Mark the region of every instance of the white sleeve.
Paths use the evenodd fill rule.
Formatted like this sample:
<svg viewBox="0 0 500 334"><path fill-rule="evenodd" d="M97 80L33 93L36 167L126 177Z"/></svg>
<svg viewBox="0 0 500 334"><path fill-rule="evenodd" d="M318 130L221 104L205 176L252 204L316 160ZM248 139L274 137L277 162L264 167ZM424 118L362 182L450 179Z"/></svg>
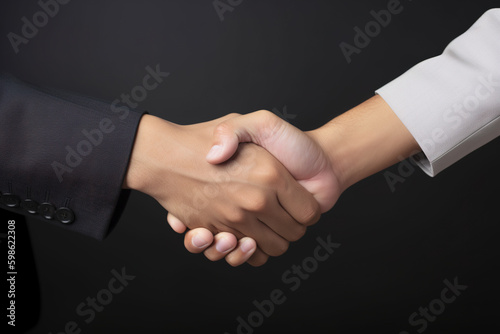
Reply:
<svg viewBox="0 0 500 334"><path fill-rule="evenodd" d="M417 141L423 152L412 157L429 176L434 176L463 157L500 135L500 8L489 10L466 32L454 40L447 46L442 55L423 61L396 79L376 91L389 105Z"/></svg>

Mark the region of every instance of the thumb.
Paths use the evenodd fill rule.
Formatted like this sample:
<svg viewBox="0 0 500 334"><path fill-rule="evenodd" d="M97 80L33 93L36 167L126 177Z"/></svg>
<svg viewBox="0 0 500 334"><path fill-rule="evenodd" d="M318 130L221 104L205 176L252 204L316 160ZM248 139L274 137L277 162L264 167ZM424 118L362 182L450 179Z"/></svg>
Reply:
<svg viewBox="0 0 500 334"><path fill-rule="evenodd" d="M213 137L214 139L212 147L206 157L207 161L212 164L218 164L228 160L228 159L232 157L238 148L239 143L250 142L260 145L260 141L261 135L268 123L270 117L265 113L258 111L245 115L234 117L220 123L215 127Z"/></svg>
<svg viewBox="0 0 500 334"><path fill-rule="evenodd" d="M178 233L183 233L186 231L186 227L183 222L169 212L167 216L167 220L169 224L174 231Z"/></svg>
<svg viewBox="0 0 500 334"><path fill-rule="evenodd" d="M237 149L240 141L236 134L229 129L224 125L223 129L220 125L215 128L214 134L214 141L213 145L207 155L206 158L207 161L212 164L218 164L226 161L233 156Z"/></svg>

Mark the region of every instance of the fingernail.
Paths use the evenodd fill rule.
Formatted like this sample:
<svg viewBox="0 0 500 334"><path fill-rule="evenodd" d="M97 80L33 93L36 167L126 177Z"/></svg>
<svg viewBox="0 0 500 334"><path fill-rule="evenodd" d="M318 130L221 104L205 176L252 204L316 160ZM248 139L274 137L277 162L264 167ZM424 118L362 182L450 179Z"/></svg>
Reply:
<svg viewBox="0 0 500 334"><path fill-rule="evenodd" d="M214 145L207 154L206 159L212 160L210 159L216 158L219 154L222 148L222 146L220 145Z"/></svg>
<svg viewBox="0 0 500 334"><path fill-rule="evenodd" d="M241 251L245 253L247 253L254 249L254 243L250 240L246 240L244 241L243 241L240 247Z"/></svg>
<svg viewBox="0 0 500 334"><path fill-rule="evenodd" d="M232 245L228 238L222 238L219 240L217 240L216 244L216 248L218 252L222 253L226 253L228 251L232 248Z"/></svg>
<svg viewBox="0 0 500 334"><path fill-rule="evenodd" d="M192 239L192 245L198 248L203 248L208 245L209 242L206 239L199 235L195 235Z"/></svg>

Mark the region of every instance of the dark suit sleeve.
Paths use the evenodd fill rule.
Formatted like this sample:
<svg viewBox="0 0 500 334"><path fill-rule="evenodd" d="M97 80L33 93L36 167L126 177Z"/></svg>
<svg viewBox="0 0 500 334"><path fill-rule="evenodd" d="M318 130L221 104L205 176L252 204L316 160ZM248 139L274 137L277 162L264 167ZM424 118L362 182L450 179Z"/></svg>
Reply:
<svg viewBox="0 0 500 334"><path fill-rule="evenodd" d="M103 239L118 220L130 191L121 189L128 165L138 125L143 114L112 103L107 103L74 94L53 90L42 89L28 85L6 75L1 75L0 83L0 209L8 210L37 218L98 239Z"/></svg>

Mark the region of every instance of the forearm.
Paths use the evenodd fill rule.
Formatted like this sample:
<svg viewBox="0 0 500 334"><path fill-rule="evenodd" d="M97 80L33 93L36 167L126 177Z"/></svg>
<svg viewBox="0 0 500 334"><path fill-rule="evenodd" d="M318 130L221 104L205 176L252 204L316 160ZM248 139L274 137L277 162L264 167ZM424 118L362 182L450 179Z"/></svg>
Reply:
<svg viewBox="0 0 500 334"><path fill-rule="evenodd" d="M383 99L377 95L345 113L335 118L323 126L307 133L317 141L327 154L342 186L342 191L355 183L420 151L420 147L407 129Z"/></svg>
<svg viewBox="0 0 500 334"><path fill-rule="evenodd" d="M376 91L391 107L412 134L421 147L424 153L418 157L417 163L429 176L434 176L467 155L500 135L500 68L499 64L500 54L500 9L493 9L488 11L466 32L452 41L439 56L428 59L418 64L397 78Z"/></svg>

